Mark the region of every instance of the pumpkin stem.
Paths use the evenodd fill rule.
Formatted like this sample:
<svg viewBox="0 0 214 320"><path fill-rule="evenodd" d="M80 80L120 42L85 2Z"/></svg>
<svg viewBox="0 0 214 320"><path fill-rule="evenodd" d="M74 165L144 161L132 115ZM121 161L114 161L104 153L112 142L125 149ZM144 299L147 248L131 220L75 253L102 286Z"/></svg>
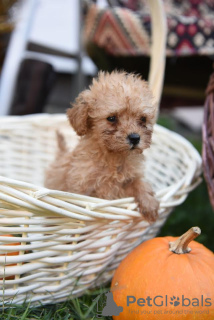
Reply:
<svg viewBox="0 0 214 320"><path fill-rule="evenodd" d="M201 234L201 229L198 227L193 227L191 228L179 238L173 242L169 242L169 250L177 254L181 254L188 253L192 250L188 246L189 243Z"/></svg>

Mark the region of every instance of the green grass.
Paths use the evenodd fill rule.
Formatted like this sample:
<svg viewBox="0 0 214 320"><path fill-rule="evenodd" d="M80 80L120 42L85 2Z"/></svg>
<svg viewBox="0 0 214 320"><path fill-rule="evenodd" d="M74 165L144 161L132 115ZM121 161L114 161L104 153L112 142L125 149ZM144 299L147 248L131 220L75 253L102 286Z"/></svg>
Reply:
<svg viewBox="0 0 214 320"><path fill-rule="evenodd" d="M67 301L63 303L58 303L54 305L49 305L30 308L30 304L25 304L20 306L16 306L4 309L0 311L0 319L3 320L75 320L104 319L111 320L111 317L100 317L101 312L100 311L105 304L105 297L104 293L110 290L108 285L106 288L95 289L82 297ZM99 297L100 293L102 295ZM96 316L99 315L99 318Z"/></svg>
<svg viewBox="0 0 214 320"><path fill-rule="evenodd" d="M214 243L213 239L214 229L214 213L211 207L208 196L207 189L205 182L203 181L197 189L190 193L190 194L185 202L174 210L163 227L158 236L167 236L165 235L179 236L193 226L199 226L203 233L196 239L214 252ZM102 288L91 291L80 298L71 300L64 303L59 303L54 305L50 305L31 308L29 305L19 306L2 310L0 320L72 320L97 319L97 306L99 311L105 301L105 294L101 295L97 305L96 298L102 293L108 291L110 284L109 284L103 288ZM175 121L166 117L162 117L159 121L159 123L170 129L183 134L191 141L201 154L201 139L200 135L195 135L180 127L178 125ZM98 319L111 319L111 317L101 317Z"/></svg>

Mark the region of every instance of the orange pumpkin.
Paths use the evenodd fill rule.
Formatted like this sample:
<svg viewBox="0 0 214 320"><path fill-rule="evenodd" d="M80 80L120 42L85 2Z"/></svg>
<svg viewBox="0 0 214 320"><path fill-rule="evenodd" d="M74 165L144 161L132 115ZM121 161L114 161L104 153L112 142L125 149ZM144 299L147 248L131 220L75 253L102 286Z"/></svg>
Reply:
<svg viewBox="0 0 214 320"><path fill-rule="evenodd" d="M172 237L154 238L143 243L132 251L121 263L115 273L112 282L111 289L113 293L113 298L117 306L123 307L123 311L118 315L113 317L114 320L142 319L157 320L185 319L214 320L214 254L201 244L192 240L201 233L199 227L193 227L178 239ZM191 248L187 247L191 240Z"/></svg>
<svg viewBox="0 0 214 320"><path fill-rule="evenodd" d="M2 254L0 254L0 256L10 256L19 255L19 252L17 251L15 252L10 252ZM10 243L8 244L5 245L11 246L20 245L20 243ZM5 280L14 279L14 276L9 276L4 278ZM13 237L13 235L7 234L5 235L0 235L0 236L9 237ZM17 264L11 264L7 266L13 266ZM3 278L0 278L0 280L3 280Z"/></svg>

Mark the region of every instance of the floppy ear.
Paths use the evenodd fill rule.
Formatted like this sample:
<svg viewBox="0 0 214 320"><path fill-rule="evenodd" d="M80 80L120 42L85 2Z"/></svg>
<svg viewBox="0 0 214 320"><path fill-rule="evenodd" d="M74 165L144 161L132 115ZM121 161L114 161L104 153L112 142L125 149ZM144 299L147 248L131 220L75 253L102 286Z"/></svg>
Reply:
<svg viewBox="0 0 214 320"><path fill-rule="evenodd" d="M86 134L88 127L88 112L89 106L88 99L90 94L90 90L86 90L82 92L81 92L72 105L72 107L67 110L67 114L69 121L71 125L79 136L82 136Z"/></svg>

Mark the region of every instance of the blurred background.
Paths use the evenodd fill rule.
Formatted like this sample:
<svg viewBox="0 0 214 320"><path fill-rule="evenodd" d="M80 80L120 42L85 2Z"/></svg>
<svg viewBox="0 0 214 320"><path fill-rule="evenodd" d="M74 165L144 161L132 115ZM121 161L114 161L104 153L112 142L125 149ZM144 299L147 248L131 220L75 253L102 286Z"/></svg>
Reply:
<svg viewBox="0 0 214 320"><path fill-rule="evenodd" d="M0 101L0 115L13 114L17 115L44 112L63 112L75 98L81 90L89 85L91 79L100 69L105 70L121 69L142 74L143 78L147 79L149 66L151 35L151 24L150 15L146 0L42 0L0 0L0 62L1 66ZM168 30L167 41L165 79L161 104L161 111L169 112L178 119L192 127L196 130L200 129L203 111L202 107L205 97L205 90L212 68L214 53L214 2L210 0L163 0L167 17Z"/></svg>
<svg viewBox="0 0 214 320"><path fill-rule="evenodd" d="M0 115L24 115L36 113L64 113L81 90L87 87L100 69L110 71L117 69L140 73L144 79L147 79L149 68L151 36L151 23L149 10L145 0L62 0L0 0ZM167 38L165 78L158 122L166 127L179 133L192 142L201 154L202 143L201 130L203 122L205 91L211 73L214 56L214 0L163 0L167 19L168 31ZM203 233L199 240L213 250L214 215L211 207L205 182L203 182L195 191L191 193L186 202L177 208L173 213L162 230L160 235L177 235L181 234L193 225L198 224L202 229Z"/></svg>

